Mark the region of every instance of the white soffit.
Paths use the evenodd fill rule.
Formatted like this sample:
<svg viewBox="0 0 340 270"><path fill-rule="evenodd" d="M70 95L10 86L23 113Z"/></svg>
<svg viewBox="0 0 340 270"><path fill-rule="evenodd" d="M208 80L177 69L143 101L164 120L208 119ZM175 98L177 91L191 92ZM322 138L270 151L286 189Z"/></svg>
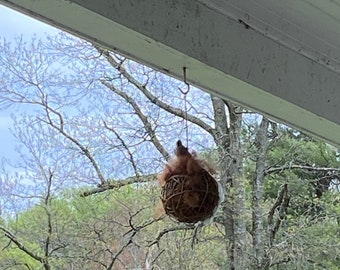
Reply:
<svg viewBox="0 0 340 270"><path fill-rule="evenodd" d="M110 0L0 0L1 3L101 45L118 51L141 62L146 63L178 78L182 78L183 67L187 67L187 78L191 83L208 91L279 120L340 147L340 74L340 6L337 0L260 0L256 1L236 0L163 0Z"/></svg>

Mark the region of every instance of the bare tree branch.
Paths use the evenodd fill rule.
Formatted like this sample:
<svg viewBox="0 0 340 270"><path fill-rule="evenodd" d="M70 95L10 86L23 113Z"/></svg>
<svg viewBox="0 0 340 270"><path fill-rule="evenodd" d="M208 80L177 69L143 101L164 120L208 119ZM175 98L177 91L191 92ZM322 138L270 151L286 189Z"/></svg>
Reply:
<svg viewBox="0 0 340 270"><path fill-rule="evenodd" d="M105 184L106 180L101 171L96 161L89 150L84 146L76 139L69 134L64 130L64 122L62 114L49 106L47 100L46 101L42 101L41 106L42 104L45 108L46 114L48 120L40 119L42 121L48 124L55 129L67 139L76 145L81 151L81 153L85 155L89 160L94 168L101 183L101 184ZM59 125L55 124L53 120L52 121L51 113L55 115L59 120Z"/></svg>
<svg viewBox="0 0 340 270"><path fill-rule="evenodd" d="M184 230L191 230L195 229L195 225L179 225L181 226L173 227L165 229L159 233L155 240L150 243L149 244L148 246L150 247L156 244L159 245L159 241L160 241L162 237L168 233L175 231Z"/></svg>
<svg viewBox="0 0 340 270"><path fill-rule="evenodd" d="M44 107L46 114L47 120L39 118L39 120L49 125L55 129L67 139L76 145L80 149L81 153L85 155L89 160L93 166L96 172L98 177L102 184L105 183L105 179L96 161L89 150L84 146L80 142L65 131L64 126L64 120L62 114L56 110L51 107L48 103L48 99L47 95L43 92L41 88L38 84L34 84L39 92L40 94L39 96L40 100L30 100L25 96L21 94L14 91L7 91L12 95L18 99L13 98L8 100L14 103L23 103L42 106ZM58 126L52 119L51 113L52 114L57 117L58 121ZM33 84L31 81L30 84Z"/></svg>
<svg viewBox="0 0 340 270"><path fill-rule="evenodd" d="M105 128L106 128L110 131L114 133L117 138L121 143L124 148L125 149L129 156L129 160L131 163L134 170L135 174L137 178L140 177L139 171L138 170L137 165L133 156L133 155L130 150L128 145L126 144L124 140L118 133L114 128L109 127L105 121L103 121Z"/></svg>
<svg viewBox="0 0 340 270"><path fill-rule="evenodd" d="M301 165L293 164L288 164L286 165L285 165L277 167L272 167L268 168L264 171L266 176L267 175L273 173L285 171L285 170L298 169L312 171L322 171L339 172L340 170L340 168L328 167L318 167Z"/></svg>
<svg viewBox="0 0 340 270"><path fill-rule="evenodd" d="M146 86L142 84L137 80L129 73L126 70L126 69L111 56L109 51L98 47L95 48L103 54L112 67L116 68L124 77L140 91L146 96L149 101L163 109L168 112L178 117L185 119L187 114L181 109L176 108L164 102L147 90ZM188 114L187 118L191 123L195 124L205 130L212 135L214 134L214 129L203 121L196 117Z"/></svg>
<svg viewBox="0 0 340 270"><path fill-rule="evenodd" d="M131 244L133 243L133 239L137 232L138 231L133 231L128 240L125 244L121 246L119 250L115 253L112 259L110 264L109 265L106 269L109 270L113 269L114 264L118 258L119 256L125 249L127 247Z"/></svg>
<svg viewBox="0 0 340 270"><path fill-rule="evenodd" d="M95 188L88 191L83 192L80 197L86 197L95 194L107 191L108 190L119 188L124 186L133 184L138 183L145 183L155 181L156 177L156 174L152 174L141 177L137 177L135 176L122 180L114 180L105 182L103 185L99 185L98 188Z"/></svg>
<svg viewBox="0 0 340 270"><path fill-rule="evenodd" d="M107 268L107 270L111 270L113 267L115 262L118 258L119 256L124 250L127 247L134 242L133 241L133 240L136 235L139 231L152 224L156 221L154 220L147 221L141 225L137 226L136 227L133 223L133 218L138 214L146 208L142 208L133 214L130 213L129 222L129 224L131 228L129 231L124 234L124 236L129 235L128 239L125 244L121 246L121 248L117 251L113 257L111 262Z"/></svg>
<svg viewBox="0 0 340 270"><path fill-rule="evenodd" d="M272 246L275 236L286 213L287 208L289 203L288 186L288 184L284 184L278 195L278 196L274 204L268 214L268 227L269 233L270 245ZM279 214L274 226L273 220L275 211L279 208Z"/></svg>
<svg viewBox="0 0 340 270"><path fill-rule="evenodd" d="M47 190L44 202L45 205L44 206L47 217L47 234L45 242L45 248L44 246L45 252L44 250L46 261L49 255L49 249L52 233L52 221L50 209L51 197L51 189L53 174L54 173L50 170L49 172L50 174L47 185Z"/></svg>
<svg viewBox="0 0 340 270"><path fill-rule="evenodd" d="M142 122L149 136L151 141L166 160L167 159L171 156L170 155L159 141L154 128L152 126L147 117L144 115L139 106L129 95L122 91L118 89L113 85L107 81L101 79L101 83L113 92L115 93L124 99L127 103L131 105L134 110L136 114Z"/></svg>
<svg viewBox="0 0 340 270"><path fill-rule="evenodd" d="M28 255L35 260L38 261L43 264L45 263L45 259L44 258L39 256L36 254L35 254L30 250L23 244L18 240L17 239L14 234L13 234L8 230L2 226L0 224L0 230L2 230L4 232L5 236L6 237L10 239L17 247Z"/></svg>

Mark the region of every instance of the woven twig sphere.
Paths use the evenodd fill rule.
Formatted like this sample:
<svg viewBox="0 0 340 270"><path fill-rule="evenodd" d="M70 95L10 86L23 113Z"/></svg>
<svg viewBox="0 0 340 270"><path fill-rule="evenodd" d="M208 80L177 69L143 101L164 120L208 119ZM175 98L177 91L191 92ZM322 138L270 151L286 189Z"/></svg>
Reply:
<svg viewBox="0 0 340 270"><path fill-rule="evenodd" d="M203 168L202 171L193 175L171 175L162 189L162 200L164 209L167 214L180 222L191 223L195 223L199 221L204 221L212 216L219 202L219 198L218 185L215 179L206 171Z"/></svg>

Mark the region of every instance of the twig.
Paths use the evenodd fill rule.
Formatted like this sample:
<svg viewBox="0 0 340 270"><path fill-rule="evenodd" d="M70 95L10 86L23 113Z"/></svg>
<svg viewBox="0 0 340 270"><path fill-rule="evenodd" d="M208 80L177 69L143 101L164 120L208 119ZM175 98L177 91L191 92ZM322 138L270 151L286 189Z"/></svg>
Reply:
<svg viewBox="0 0 340 270"><path fill-rule="evenodd" d="M161 238L166 234L170 232L182 230L192 230L196 227L193 225L181 225L183 226L174 227L165 229L159 233L155 240L148 245L148 247L150 247L156 244L158 245Z"/></svg>
<svg viewBox="0 0 340 270"><path fill-rule="evenodd" d="M105 128L114 133L117 138L121 143L124 148L127 152L129 156L129 161L130 161L135 173L136 177L139 177L140 175L133 155L130 150L128 145L126 144L124 140L118 133L115 129L108 126L106 122L107 121L103 121Z"/></svg>
<svg viewBox="0 0 340 270"><path fill-rule="evenodd" d="M269 212L268 217L268 225L269 231L270 245L272 245L275 238L275 236L280 226L281 222L285 216L286 212L289 202L290 199L288 195L288 184L284 184L273 206ZM275 211L280 206L278 219L276 221L275 225L273 225L273 219Z"/></svg>

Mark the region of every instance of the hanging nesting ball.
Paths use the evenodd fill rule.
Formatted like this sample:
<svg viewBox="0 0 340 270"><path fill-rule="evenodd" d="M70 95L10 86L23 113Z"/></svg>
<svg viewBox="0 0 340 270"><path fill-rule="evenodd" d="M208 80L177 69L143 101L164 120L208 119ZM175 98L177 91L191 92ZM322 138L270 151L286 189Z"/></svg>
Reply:
<svg viewBox="0 0 340 270"><path fill-rule="evenodd" d="M180 222L190 223L194 223L205 220L212 217L220 201L219 188L218 183L208 171L203 168L202 162L194 158L182 144L179 140L175 152L177 157L170 161L164 171L160 176L159 179L162 184L162 189L161 198L163 205L166 214L176 219Z"/></svg>
<svg viewBox="0 0 340 270"><path fill-rule="evenodd" d="M206 171L202 170L199 174L193 175L172 175L163 187L162 192L162 200L164 209L166 214L176 219L180 222L191 223L195 223L199 221L204 221L212 216L219 202L219 198L218 185L215 179Z"/></svg>

